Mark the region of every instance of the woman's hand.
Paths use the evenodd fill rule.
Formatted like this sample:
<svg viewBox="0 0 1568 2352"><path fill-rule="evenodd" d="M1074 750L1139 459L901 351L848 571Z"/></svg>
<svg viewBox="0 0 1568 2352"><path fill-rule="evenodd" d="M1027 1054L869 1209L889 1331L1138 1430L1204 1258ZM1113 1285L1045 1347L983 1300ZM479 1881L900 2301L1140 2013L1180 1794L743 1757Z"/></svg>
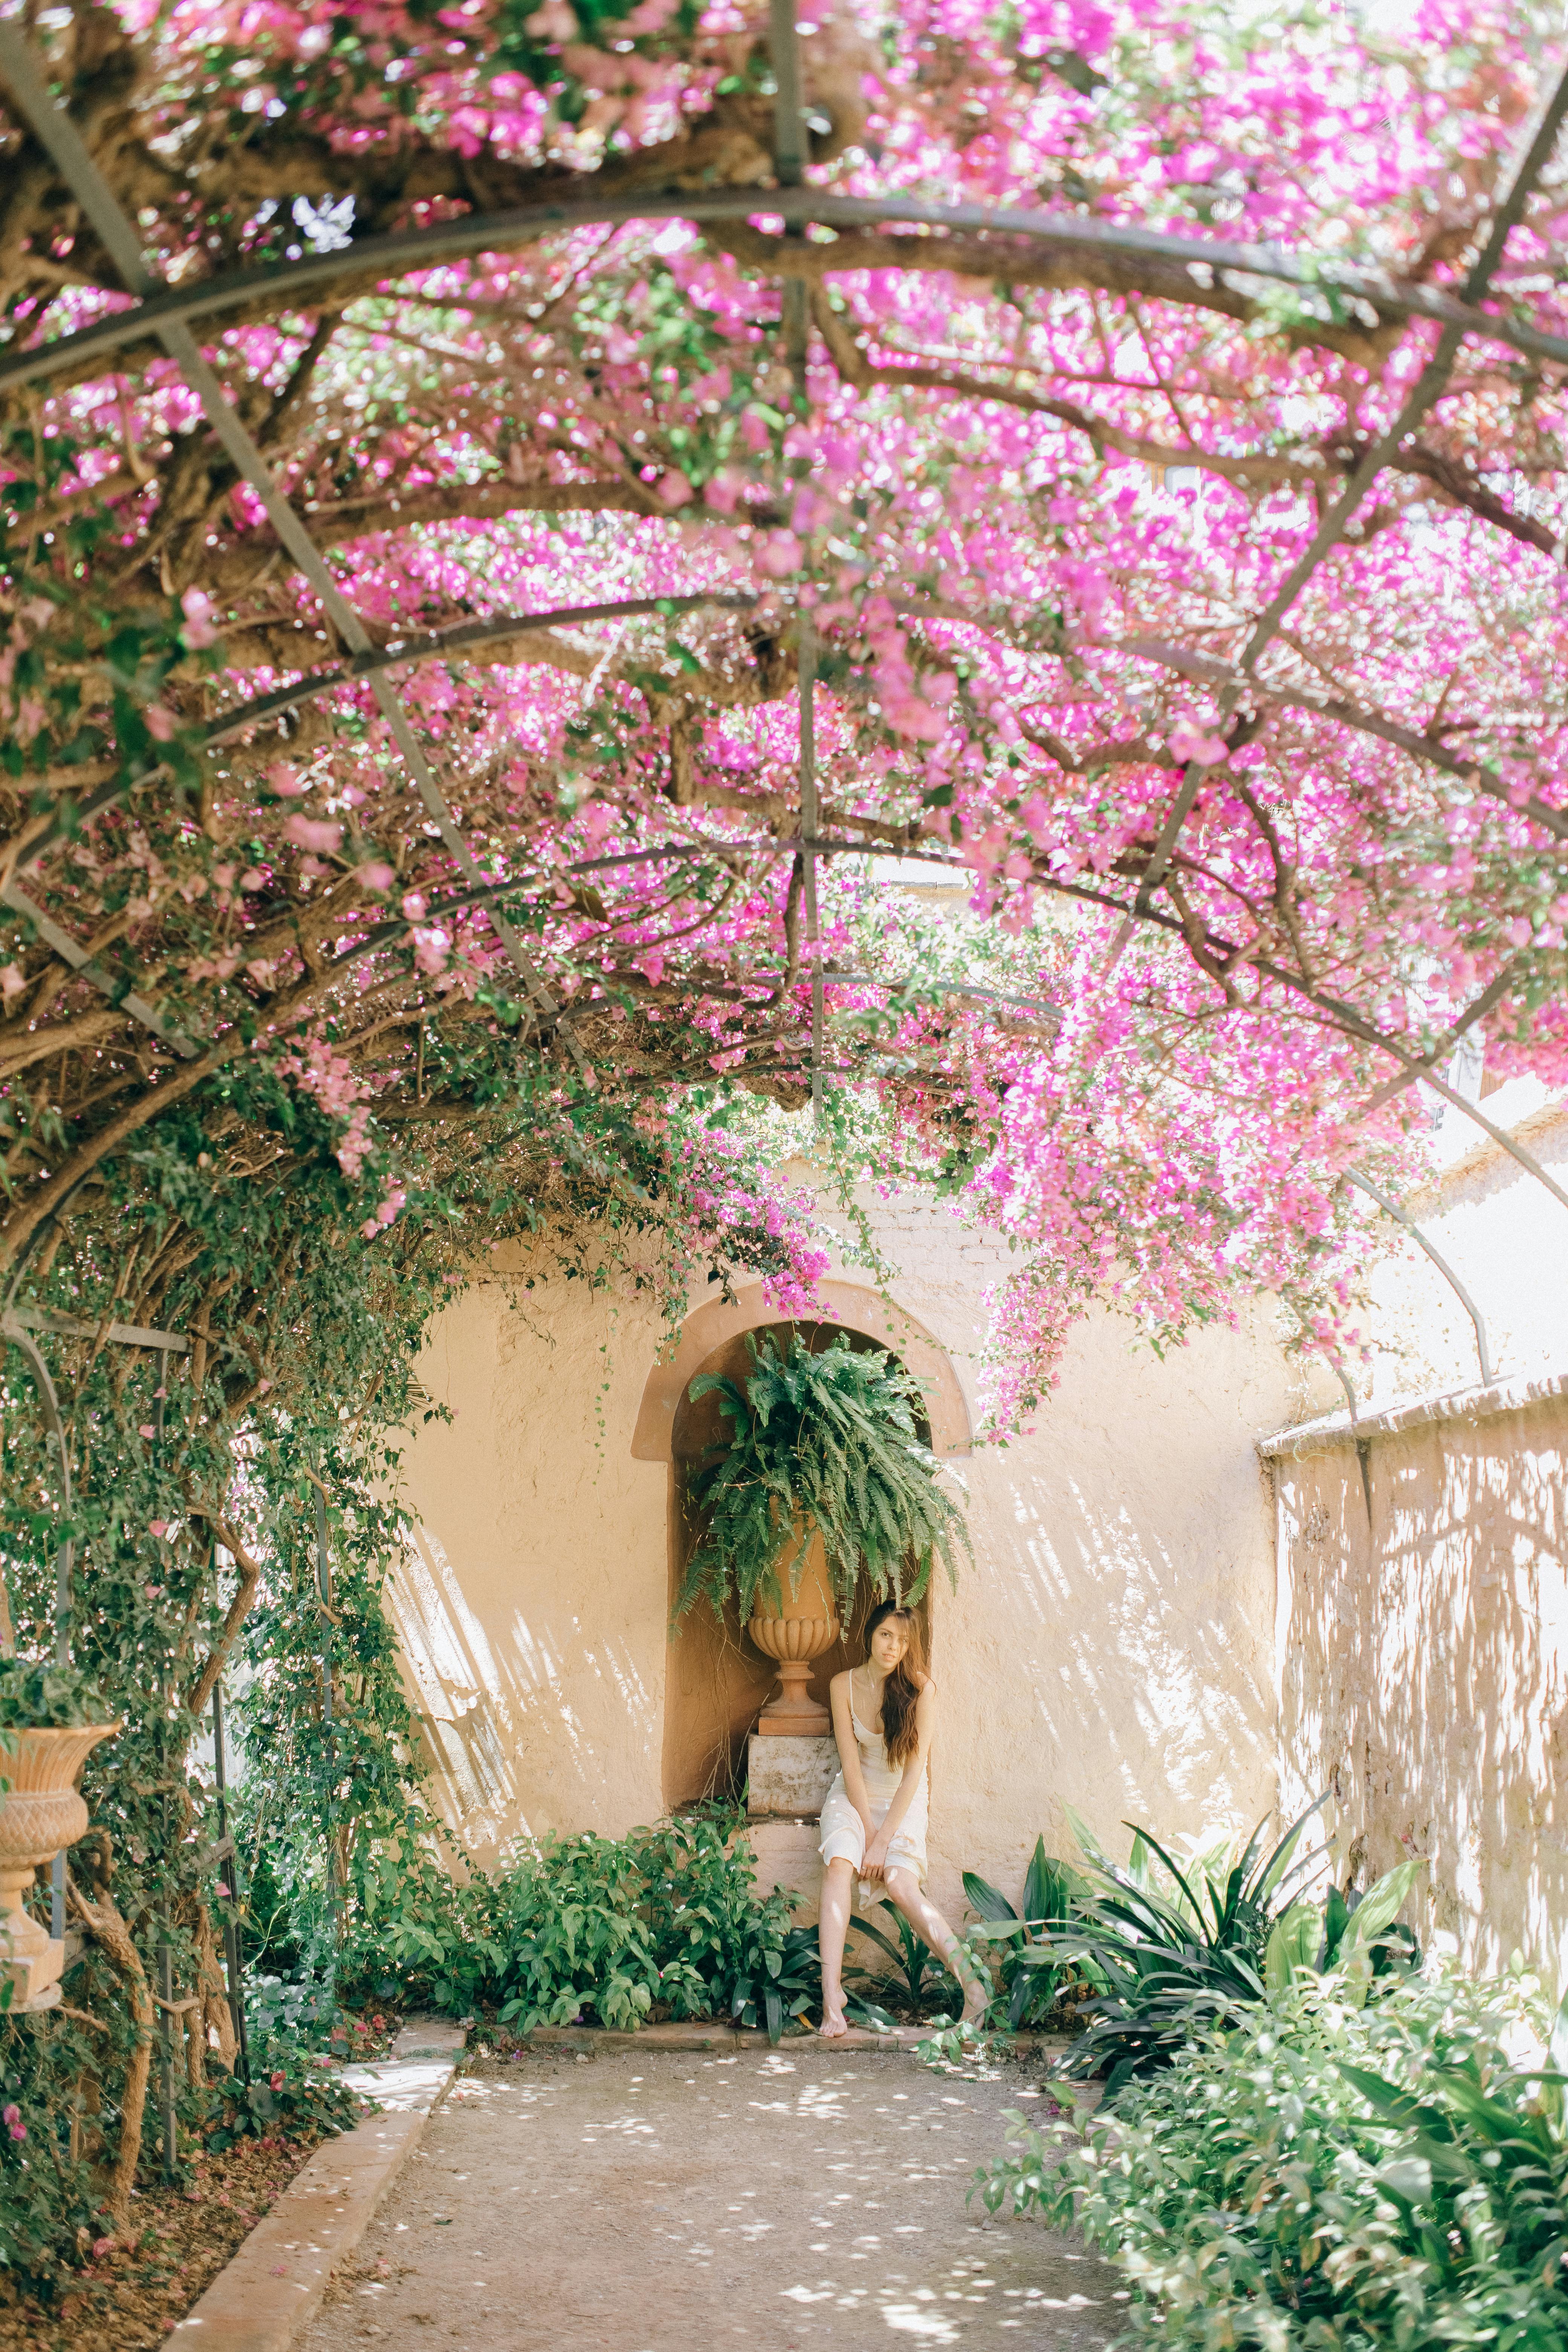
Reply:
<svg viewBox="0 0 1568 2352"><path fill-rule="evenodd" d="M861 1878L881 1880L885 1877L889 1841L884 1832L879 1831L868 1843L860 1871Z"/></svg>

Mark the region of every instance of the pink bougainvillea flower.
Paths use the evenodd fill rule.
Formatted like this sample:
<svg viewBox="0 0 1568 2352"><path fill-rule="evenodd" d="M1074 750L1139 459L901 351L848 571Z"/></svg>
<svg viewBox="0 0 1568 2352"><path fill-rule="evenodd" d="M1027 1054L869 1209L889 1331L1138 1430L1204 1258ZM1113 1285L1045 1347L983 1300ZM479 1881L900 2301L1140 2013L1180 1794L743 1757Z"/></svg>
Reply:
<svg viewBox="0 0 1568 2352"><path fill-rule="evenodd" d="M162 1540L167 1534L171 1523L159 1518L149 1523L149 1532L157 1539ZM149 1428L143 1428L142 1434L148 1435L153 1433Z"/></svg>
<svg viewBox="0 0 1568 2352"><path fill-rule="evenodd" d="M1204 765L1215 764L1227 759L1227 747L1220 737L1211 731L1204 730L1193 721L1182 719L1172 728L1169 739L1170 750L1173 761L1183 765L1193 763Z"/></svg>
<svg viewBox="0 0 1568 2352"><path fill-rule="evenodd" d="M213 606L207 595L198 588L191 587L184 592L181 599L181 608L186 623L180 635L184 643L190 651L202 650L216 642L218 633L212 623Z"/></svg>
<svg viewBox="0 0 1568 2352"><path fill-rule="evenodd" d="M285 821L282 831L288 839L314 853L333 853L339 847L342 835L342 825L331 820L315 820L295 813Z"/></svg>

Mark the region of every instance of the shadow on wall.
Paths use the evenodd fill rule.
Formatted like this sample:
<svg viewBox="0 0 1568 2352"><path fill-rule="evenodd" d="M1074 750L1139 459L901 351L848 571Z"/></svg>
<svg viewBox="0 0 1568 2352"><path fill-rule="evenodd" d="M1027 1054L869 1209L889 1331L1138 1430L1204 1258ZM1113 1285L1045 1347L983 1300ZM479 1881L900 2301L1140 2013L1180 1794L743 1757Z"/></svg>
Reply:
<svg viewBox="0 0 1568 2352"><path fill-rule="evenodd" d="M1058 1389L1038 1431L965 1465L975 1564L933 1599L941 1718L932 1783L931 1853L937 1899L960 1905L962 1868L1016 1888L1037 1832L1069 1853L1064 1801L1126 1852L1125 1816L1184 1835L1212 1821L1253 1822L1273 1799L1274 1590L1266 1497L1253 1444L1258 1427L1279 1426L1294 1392L1265 1329L1209 1329L1166 1363L1129 1352L1125 1323L1098 1311L1075 1330ZM655 1362L660 1333L595 1294L573 1294L542 1337L488 1284L439 1319L421 1372L451 1417L420 1428L405 1454L402 1486L416 1528L388 1602L435 1770L430 1800L479 1861L521 1834L593 1830L616 1836L721 1778L772 1685L772 1672L733 1625L717 1678L691 1632L668 1642L669 1606L681 1552L673 1493L678 1411L693 1373L747 1330L773 1321L758 1288L693 1312L670 1358ZM952 1360L931 1331L861 1285L824 1285L843 1328L888 1349L924 1380L934 1452L967 1455L970 1423ZM937 1225L914 1298L954 1349L975 1338L992 1264ZM897 1239L919 1267L923 1225Z"/></svg>
<svg viewBox="0 0 1568 2352"><path fill-rule="evenodd" d="M406 1696L420 1725L434 1780L432 1801L463 1845L484 1858L518 1838L589 1827L618 1831L616 1781L625 1778L628 1748L658 1750L659 1695L650 1687L629 1642L603 1626L583 1628L579 1616L570 1619L571 1649L515 1608L499 1654L438 1538L427 1526L416 1526L399 1570L388 1582L386 1600L401 1653ZM576 1687L584 1672L614 1690L618 1737L612 1749L599 1727L585 1722Z"/></svg>
<svg viewBox="0 0 1568 2352"><path fill-rule="evenodd" d="M1363 1882L1408 1854L1430 1857L1430 1877L1415 1902L1427 1930L1453 1935L1469 1965L1496 1968L1517 1948L1542 1970L1550 1992L1568 1975L1568 1816L1561 1789L1568 1706L1568 1396L1474 1420L1443 1418L1371 1440L1371 1524L1355 1449L1347 1444L1276 1464L1280 1578L1281 1753L1293 1790L1304 1800L1331 1787L1352 1862Z"/></svg>

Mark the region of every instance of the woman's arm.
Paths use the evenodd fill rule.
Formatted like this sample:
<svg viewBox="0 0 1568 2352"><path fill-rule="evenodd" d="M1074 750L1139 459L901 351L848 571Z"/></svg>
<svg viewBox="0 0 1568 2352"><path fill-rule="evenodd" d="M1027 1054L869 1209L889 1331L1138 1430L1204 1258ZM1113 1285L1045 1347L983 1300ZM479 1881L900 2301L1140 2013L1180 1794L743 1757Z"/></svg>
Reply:
<svg viewBox="0 0 1568 2352"><path fill-rule="evenodd" d="M918 1743L915 1753L905 1764L900 1786L868 1845L862 1874L882 1874L889 1843L908 1813L923 1774L934 1729L935 1698L934 1685L928 1677L921 1688L916 1711Z"/></svg>
<svg viewBox="0 0 1568 2352"><path fill-rule="evenodd" d="M834 1730L846 1793L862 1822L868 1842L872 1839L873 1830L870 1806L865 1785L859 1750L851 1718L850 1676L847 1671L833 1677L830 1685L830 1703Z"/></svg>

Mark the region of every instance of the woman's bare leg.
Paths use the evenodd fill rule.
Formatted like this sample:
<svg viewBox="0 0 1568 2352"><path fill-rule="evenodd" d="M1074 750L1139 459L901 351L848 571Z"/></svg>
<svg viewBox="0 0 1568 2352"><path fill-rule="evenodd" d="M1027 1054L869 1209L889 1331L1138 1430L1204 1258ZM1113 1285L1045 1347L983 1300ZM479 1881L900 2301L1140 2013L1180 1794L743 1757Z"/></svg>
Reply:
<svg viewBox="0 0 1568 2352"><path fill-rule="evenodd" d="M898 1909L931 1949L939 1953L964 1992L963 2021L976 2023L990 2004L991 1988L984 1983L944 1918L927 1899L913 1871L894 1868L886 1873L888 1894Z"/></svg>
<svg viewBox="0 0 1568 2352"><path fill-rule="evenodd" d="M842 1969L852 1894L853 1872L849 1861L840 1857L828 1862L824 1871L819 1910L819 1942L823 1994L823 2014L820 2033L832 2039L847 2032L843 2007Z"/></svg>

